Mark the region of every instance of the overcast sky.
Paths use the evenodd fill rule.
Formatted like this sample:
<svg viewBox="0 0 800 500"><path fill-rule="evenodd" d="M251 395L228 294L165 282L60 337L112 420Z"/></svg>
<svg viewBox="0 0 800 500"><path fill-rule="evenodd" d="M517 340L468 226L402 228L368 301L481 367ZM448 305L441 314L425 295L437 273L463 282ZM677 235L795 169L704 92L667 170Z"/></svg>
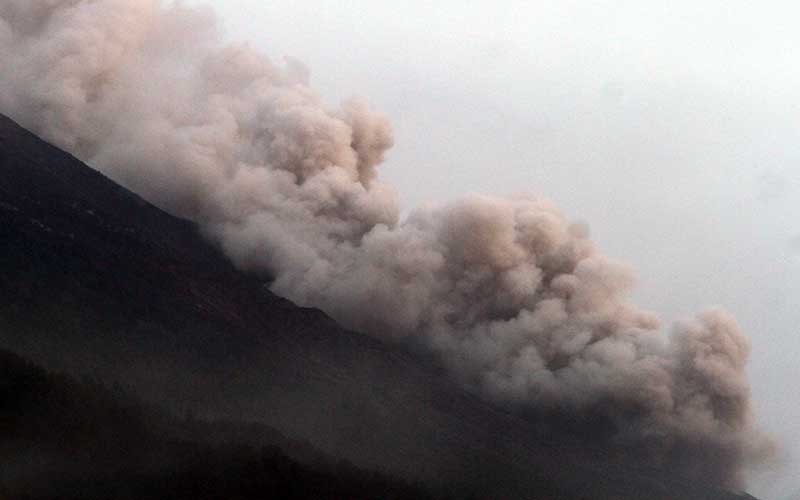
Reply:
<svg viewBox="0 0 800 500"><path fill-rule="evenodd" d="M796 215L800 200L800 7L794 2L583 1L533 2L444 1L426 2L259 0L195 0L186 3L213 5L223 20L228 39L251 42L279 62L285 55L300 60L310 68L312 84L331 104L358 95L388 115L394 124L396 144L382 170L382 178L396 187L406 208L472 193L503 194L529 192L554 200L571 218L588 222L601 251L636 267L640 280L635 302L659 312L666 322L692 314L709 305L721 305L734 312L754 345L750 370L759 420L795 455L782 471L763 474L753 482L753 491L766 499L780 499L800 488L800 389L798 385L800 349L800 221Z"/></svg>

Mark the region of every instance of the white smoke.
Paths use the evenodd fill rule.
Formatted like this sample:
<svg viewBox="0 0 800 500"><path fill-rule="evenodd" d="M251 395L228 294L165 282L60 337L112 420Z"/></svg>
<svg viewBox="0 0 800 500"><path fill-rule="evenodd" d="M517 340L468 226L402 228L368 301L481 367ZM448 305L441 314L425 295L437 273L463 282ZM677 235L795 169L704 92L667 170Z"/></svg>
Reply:
<svg viewBox="0 0 800 500"><path fill-rule="evenodd" d="M379 181L376 169L393 140L388 121L357 100L330 110L308 86L308 72L296 61L279 66L249 47L222 44L211 12L150 0L2 0L0 10L0 110L170 212L196 220L241 268L269 272L275 291L299 303L322 308L344 324L381 338L407 341L427 347L465 387L499 403L556 422L573 422L576 430L614 446L641 451L648 460L731 486L738 486L742 465L764 456L770 445L753 427L748 384L744 371L749 345L727 313L714 309L662 333L656 317L626 302L625 296L633 281L630 271L596 253L583 226L569 223L550 203L534 197L506 199L475 195L452 204L416 210L401 223L395 193Z"/></svg>

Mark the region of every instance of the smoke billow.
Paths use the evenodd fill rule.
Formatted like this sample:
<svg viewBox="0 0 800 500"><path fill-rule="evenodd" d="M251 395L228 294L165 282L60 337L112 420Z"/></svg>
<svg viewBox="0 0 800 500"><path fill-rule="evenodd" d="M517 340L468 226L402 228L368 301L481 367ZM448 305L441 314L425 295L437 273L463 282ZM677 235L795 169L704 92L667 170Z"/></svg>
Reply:
<svg viewBox="0 0 800 500"><path fill-rule="evenodd" d="M301 304L320 307L345 324L376 336L423 346L436 355L458 381L484 397L522 411L574 424L576 431L625 449L640 450L650 463L666 465L731 486L739 485L742 466L763 456L770 444L754 429L745 370L749 346L728 313L712 309L663 333L655 316L630 305L624 298L633 281L630 270L597 254L583 226L569 223L553 206L539 198L472 196L448 205L418 209L401 221L394 191L379 181L376 170L393 139L388 121L359 101L349 101L332 110L308 87L308 71L294 60L278 66L247 45L223 45L212 12L150 0L4 0L0 6L0 109L166 210L196 220L241 268L270 272L275 291Z"/></svg>

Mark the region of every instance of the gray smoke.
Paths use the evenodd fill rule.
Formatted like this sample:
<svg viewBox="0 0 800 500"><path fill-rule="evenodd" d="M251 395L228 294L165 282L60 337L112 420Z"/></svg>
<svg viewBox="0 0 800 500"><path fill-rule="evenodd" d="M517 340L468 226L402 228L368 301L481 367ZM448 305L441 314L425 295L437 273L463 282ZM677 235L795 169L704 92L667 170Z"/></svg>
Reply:
<svg viewBox="0 0 800 500"><path fill-rule="evenodd" d="M764 458L771 445L753 426L745 367L749 346L729 314L713 309L661 332L657 318L624 300L633 280L630 270L596 253L584 226L570 223L548 202L536 197L500 198L475 195L451 204L417 209L401 222L395 192L380 182L376 170L393 139L388 121L357 100L330 109L308 86L308 70L293 60L279 66L247 45L223 45L212 12L150 0L2 0L0 10L0 109L166 210L196 220L241 268L266 272L275 278L273 290L301 304L320 307L345 324L380 338L409 342L430 350L463 386L497 403L562 425L613 447L640 452L649 464L676 467L727 486L739 486L743 466Z"/></svg>

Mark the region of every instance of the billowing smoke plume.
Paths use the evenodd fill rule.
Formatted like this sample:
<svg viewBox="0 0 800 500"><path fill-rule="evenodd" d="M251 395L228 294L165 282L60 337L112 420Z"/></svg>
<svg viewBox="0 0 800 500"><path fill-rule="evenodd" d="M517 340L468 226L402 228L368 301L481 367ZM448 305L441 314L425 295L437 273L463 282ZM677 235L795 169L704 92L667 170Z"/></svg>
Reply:
<svg viewBox="0 0 800 500"><path fill-rule="evenodd" d="M417 210L401 223L394 191L380 182L375 171L393 140L387 120L356 100L330 110L308 86L306 69L294 61L279 66L247 46L225 46L220 40L212 13L151 0L2 0L0 10L0 109L165 209L197 221L241 268L267 271L274 279L274 290L302 304L320 307L347 325L379 337L409 341L434 353L460 383L491 400L552 421L621 449L637 450L652 463L676 467L726 485L738 485L742 465L761 456L768 446L751 422L749 391L744 370L749 348L729 314L714 309L662 333L654 316L627 303L624 298L632 282L630 271L596 253L582 226L568 223L552 205L538 198L473 196L449 205Z"/></svg>

